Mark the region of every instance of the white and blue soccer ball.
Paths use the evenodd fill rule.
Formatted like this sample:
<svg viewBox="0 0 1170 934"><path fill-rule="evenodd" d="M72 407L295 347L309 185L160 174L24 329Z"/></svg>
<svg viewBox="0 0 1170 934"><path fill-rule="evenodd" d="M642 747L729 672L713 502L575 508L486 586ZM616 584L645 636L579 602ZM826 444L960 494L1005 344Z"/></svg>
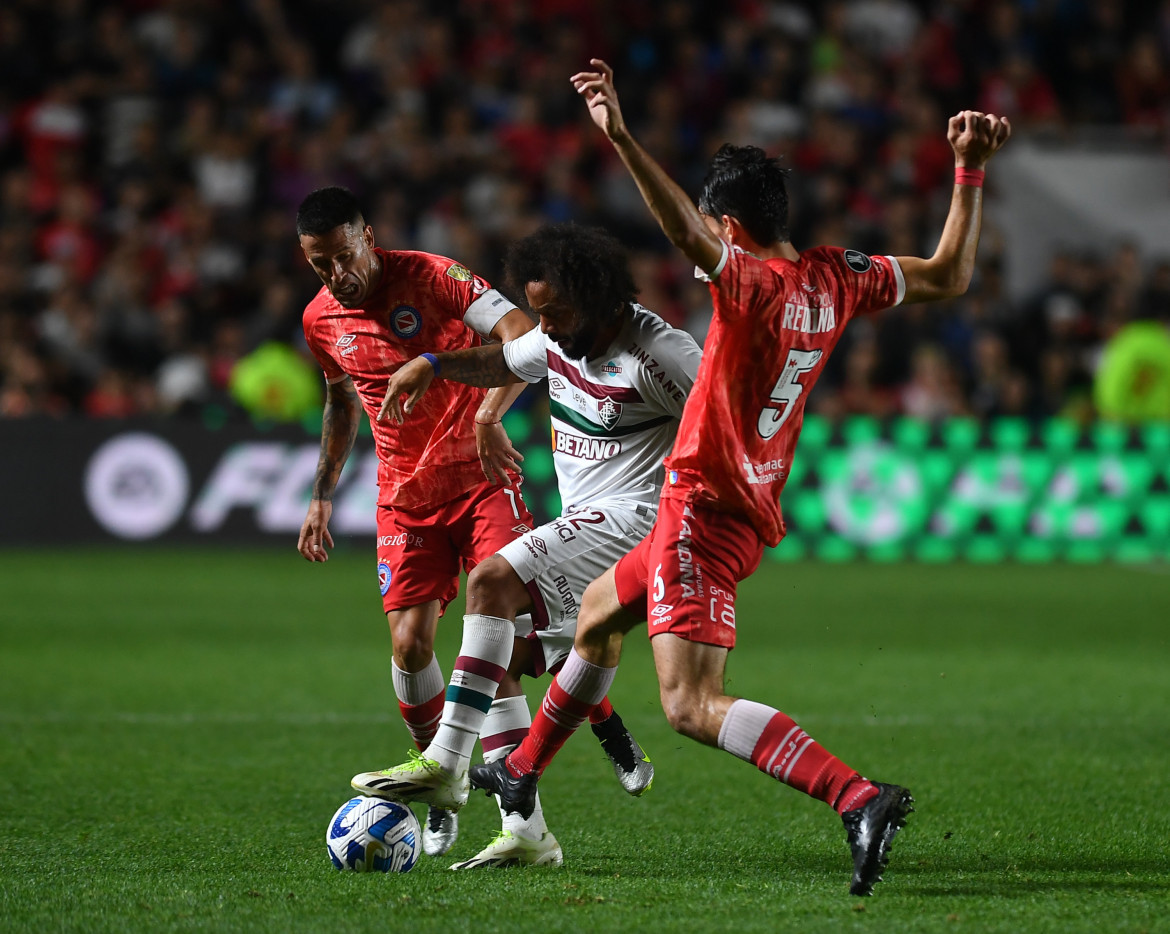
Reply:
<svg viewBox="0 0 1170 934"><path fill-rule="evenodd" d="M325 839L331 861L337 869L359 872L407 872L415 865L421 850L421 828L416 817L407 805L372 797L358 796L343 804L330 821Z"/></svg>

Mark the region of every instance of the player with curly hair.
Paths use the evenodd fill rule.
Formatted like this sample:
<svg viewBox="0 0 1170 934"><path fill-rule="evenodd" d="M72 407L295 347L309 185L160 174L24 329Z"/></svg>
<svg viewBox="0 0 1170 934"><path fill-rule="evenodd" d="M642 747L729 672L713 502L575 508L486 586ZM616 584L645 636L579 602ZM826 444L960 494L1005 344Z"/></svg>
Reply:
<svg viewBox="0 0 1170 934"><path fill-rule="evenodd" d="M403 765L355 776L353 788L367 794L458 809L467 800L470 755L481 730L485 762L498 761L523 738L531 721L523 696L501 680L505 673L536 675L558 670L571 649L584 588L651 530L664 477L662 462L674 441L682 409L698 370L701 351L693 339L638 304L624 248L601 229L563 224L543 228L511 246L506 262L509 279L540 318L540 328L508 343L433 355L405 365L390 382L381 412L396 421L413 412L435 377L478 386L498 386L547 378L555 465L563 508L561 517L522 535L470 572L463 640L438 732L428 747ZM545 823L538 797L527 814L504 813L503 831L481 853L452 867L460 869L507 865L561 865L563 852ZM624 787L634 795L647 790L654 772L648 759L605 701L589 715ZM517 632L516 619L530 612L531 632ZM499 729L499 717L511 717L510 730Z"/></svg>

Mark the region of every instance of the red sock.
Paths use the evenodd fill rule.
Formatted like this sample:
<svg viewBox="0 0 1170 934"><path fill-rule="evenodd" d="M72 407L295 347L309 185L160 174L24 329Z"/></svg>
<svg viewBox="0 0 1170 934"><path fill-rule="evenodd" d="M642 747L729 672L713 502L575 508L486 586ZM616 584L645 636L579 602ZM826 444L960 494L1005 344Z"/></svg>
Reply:
<svg viewBox="0 0 1170 934"><path fill-rule="evenodd" d="M420 751L424 750L434 737L443 713L446 692L441 692L422 705L409 705L399 701L399 709L415 744Z"/></svg>
<svg viewBox="0 0 1170 934"><path fill-rule="evenodd" d="M505 763L514 776L518 776L533 772L540 776L569 737L599 705L590 704L572 697L560 687L558 680L554 679L547 693L523 743L506 758Z"/></svg>
<svg viewBox="0 0 1170 934"><path fill-rule="evenodd" d="M790 717L777 711L764 729L751 754L751 762L763 772L811 796L827 803L840 813L859 807L877 793L876 787L809 737Z"/></svg>
<svg viewBox="0 0 1170 934"><path fill-rule="evenodd" d="M589 719L592 724L597 724L605 721L613 714L614 708L606 695L601 701L589 714Z"/></svg>

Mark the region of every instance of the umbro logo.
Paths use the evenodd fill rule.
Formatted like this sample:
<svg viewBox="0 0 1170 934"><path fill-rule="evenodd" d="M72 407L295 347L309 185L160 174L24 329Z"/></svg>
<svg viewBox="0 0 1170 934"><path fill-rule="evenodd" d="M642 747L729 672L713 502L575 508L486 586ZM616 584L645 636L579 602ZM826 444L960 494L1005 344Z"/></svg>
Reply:
<svg viewBox="0 0 1170 934"><path fill-rule="evenodd" d="M336 345L340 350L340 356L346 356L355 352L358 348L355 342L358 335L354 334L345 334L337 340Z"/></svg>

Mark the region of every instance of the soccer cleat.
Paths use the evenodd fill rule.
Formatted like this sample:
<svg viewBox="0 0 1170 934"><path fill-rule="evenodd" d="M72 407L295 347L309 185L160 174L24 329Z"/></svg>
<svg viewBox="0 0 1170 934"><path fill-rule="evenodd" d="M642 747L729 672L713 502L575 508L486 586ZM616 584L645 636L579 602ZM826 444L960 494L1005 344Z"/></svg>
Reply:
<svg viewBox="0 0 1170 934"><path fill-rule="evenodd" d="M616 776L626 792L636 797L650 790L654 777L654 768L649 758L615 712L610 717L598 724L591 724L591 729L600 741L602 748L612 765Z"/></svg>
<svg viewBox="0 0 1170 934"><path fill-rule="evenodd" d="M427 758L417 751L411 750L409 760L404 764L375 772L358 773L351 781L352 788L363 794L398 801L419 801L450 811L458 811L467 801L469 788L466 769L458 775L453 775L441 767L436 761Z"/></svg>
<svg viewBox="0 0 1170 934"><path fill-rule="evenodd" d="M845 812L842 816L853 858L854 866L850 889L852 895L866 896L872 894L874 884L882 879L882 873L888 862L891 843L898 830L905 825L907 816L912 810L913 799L908 789L898 786L875 782L879 792L861 807Z"/></svg>
<svg viewBox="0 0 1170 934"><path fill-rule="evenodd" d="M490 763L470 766L470 781L472 787L486 791L489 796L493 795L498 796L500 805L505 813L519 813L523 819L528 819L534 811L538 779L536 773L528 773L519 777L514 777L507 767L505 757Z"/></svg>
<svg viewBox="0 0 1170 934"><path fill-rule="evenodd" d="M458 835L458 813L433 806L429 806L426 820L422 828L422 844L424 853L429 856L440 856L446 854L455 843Z"/></svg>
<svg viewBox="0 0 1170 934"><path fill-rule="evenodd" d="M514 835L512 831L501 830L490 844L472 858L452 865L451 870L482 868L499 868L515 866L549 866L558 867L563 864L563 852L551 831L545 831L538 841Z"/></svg>

